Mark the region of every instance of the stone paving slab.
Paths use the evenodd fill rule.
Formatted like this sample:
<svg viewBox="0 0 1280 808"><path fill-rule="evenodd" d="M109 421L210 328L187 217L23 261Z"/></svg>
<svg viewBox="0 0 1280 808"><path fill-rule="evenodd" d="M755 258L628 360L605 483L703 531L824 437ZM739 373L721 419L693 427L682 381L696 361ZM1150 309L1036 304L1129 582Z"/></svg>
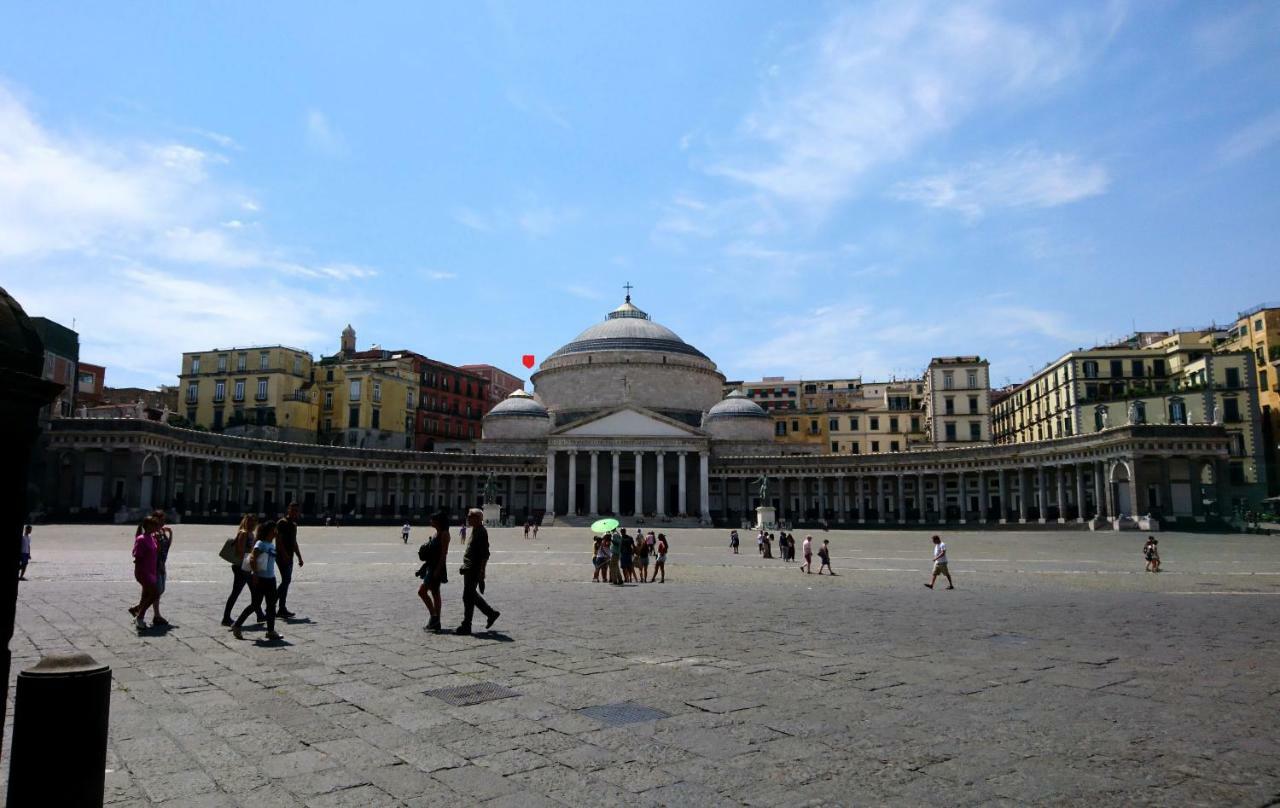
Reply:
<svg viewBox="0 0 1280 808"><path fill-rule="evenodd" d="M494 530L488 597L504 613L494 632L467 638L423 632L426 615L415 595L416 541L403 546L395 528L301 529L306 565L297 571L290 605L306 619L284 624L285 643L236 642L218 623L231 576L215 554L228 528L179 525L163 607L174 628L138 634L123 609L138 596L129 569L127 528L39 527L29 577L19 594L14 673L46 652L77 648L112 666L114 677L105 802L113 806L651 805L1079 804L1106 805L1265 805L1280 799L1280 747L1272 724L1280 709L1280 560L1271 537L1160 534L1167 574L1144 574L1134 534L948 533L957 591L927 591L928 533L831 532L838 577L803 575L793 564L728 553L722 531L674 531L667 583L611 587L591 583L586 532L550 528L528 543L515 531ZM660 710L669 716L612 728L578 711L622 701ZM518 695L470 706L450 706L426 691L492 682ZM445 587L446 626L458 622L460 585Z"/></svg>

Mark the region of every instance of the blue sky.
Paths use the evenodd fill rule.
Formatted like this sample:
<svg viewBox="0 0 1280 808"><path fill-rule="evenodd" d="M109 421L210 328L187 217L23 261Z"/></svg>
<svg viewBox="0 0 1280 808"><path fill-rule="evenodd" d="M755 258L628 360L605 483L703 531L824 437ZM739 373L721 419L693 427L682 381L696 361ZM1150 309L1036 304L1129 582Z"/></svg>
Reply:
<svg viewBox="0 0 1280 808"><path fill-rule="evenodd" d="M85 360L107 364L109 385L173 383L182 350L280 342L328 354L350 321L364 346L408 347L452 363L489 362L522 374L520 355L544 357L620 302L624 281L635 284L635 302L713 358L729 378L915 375L933 355L979 353L991 359L993 383L1018 380L1064 351L1139 330L1224 322L1255 302L1280 299L1276 268L1280 229L1280 3L931 3L913 1L868 4L658 3L316 4L7 3L0 7L0 281L31 312L78 325Z"/></svg>

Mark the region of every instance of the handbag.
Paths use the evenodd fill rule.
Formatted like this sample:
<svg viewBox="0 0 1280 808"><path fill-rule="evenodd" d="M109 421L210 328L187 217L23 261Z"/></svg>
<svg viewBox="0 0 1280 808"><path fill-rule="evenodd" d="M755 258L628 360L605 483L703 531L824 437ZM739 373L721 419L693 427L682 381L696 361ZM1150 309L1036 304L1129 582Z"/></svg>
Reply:
<svg viewBox="0 0 1280 808"><path fill-rule="evenodd" d="M241 571L248 573L252 573L253 571L251 564L252 552L246 552L240 565Z"/></svg>
<svg viewBox="0 0 1280 808"><path fill-rule="evenodd" d="M225 541L219 553L219 557L231 564L236 564L239 560L236 554L235 549L236 540L232 538Z"/></svg>

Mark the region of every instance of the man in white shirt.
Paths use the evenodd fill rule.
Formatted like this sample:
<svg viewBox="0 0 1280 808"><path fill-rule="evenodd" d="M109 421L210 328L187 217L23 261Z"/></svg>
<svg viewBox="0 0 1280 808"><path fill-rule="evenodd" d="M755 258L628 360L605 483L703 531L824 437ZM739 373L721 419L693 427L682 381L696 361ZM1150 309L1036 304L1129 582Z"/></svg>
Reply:
<svg viewBox="0 0 1280 808"><path fill-rule="evenodd" d="M411 530L411 524L407 522L402 526L402 539L405 544L408 542Z"/></svg>
<svg viewBox="0 0 1280 808"><path fill-rule="evenodd" d="M947 589L955 589L948 568L948 563L945 544L938 535L933 535L932 540L934 545L932 576L929 583L923 584L928 588L933 589L939 575L945 577L948 582Z"/></svg>

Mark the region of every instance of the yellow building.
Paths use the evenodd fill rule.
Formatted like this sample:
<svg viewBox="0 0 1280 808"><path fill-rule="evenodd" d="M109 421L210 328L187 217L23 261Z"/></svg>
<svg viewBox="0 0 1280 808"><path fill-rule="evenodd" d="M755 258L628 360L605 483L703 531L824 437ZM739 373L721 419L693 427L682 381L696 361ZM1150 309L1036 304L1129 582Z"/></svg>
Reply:
<svg viewBox="0 0 1280 808"><path fill-rule="evenodd" d="M1280 305L1271 304L1258 306L1240 313L1235 324L1227 333L1224 340L1218 344L1217 350L1226 352L1243 350L1252 352L1257 370L1255 375L1261 421L1263 450L1269 493L1273 495L1280 494L1280 427Z"/></svg>
<svg viewBox="0 0 1280 808"><path fill-rule="evenodd" d="M1253 494L1259 499L1266 482L1253 353L1248 351L1214 353L1222 333L1208 330L1138 334L1121 344L1067 353L1023 383L1006 392L993 407L993 431L996 444L1030 443L1093 433L1131 423L1172 425L1221 423L1232 439L1228 469L1232 486L1260 486Z"/></svg>
<svg viewBox="0 0 1280 808"><path fill-rule="evenodd" d="M277 345L187 352L183 354L180 382L180 411L191 425L217 432L293 442L315 443L318 413L315 393L312 387L312 356L299 349Z"/></svg>
<svg viewBox="0 0 1280 808"><path fill-rule="evenodd" d="M375 349L355 351L355 334L349 325L342 338L342 349L338 354L320 359L316 366L316 385L319 395L320 443L367 448L413 449L419 381L412 354Z"/></svg>

